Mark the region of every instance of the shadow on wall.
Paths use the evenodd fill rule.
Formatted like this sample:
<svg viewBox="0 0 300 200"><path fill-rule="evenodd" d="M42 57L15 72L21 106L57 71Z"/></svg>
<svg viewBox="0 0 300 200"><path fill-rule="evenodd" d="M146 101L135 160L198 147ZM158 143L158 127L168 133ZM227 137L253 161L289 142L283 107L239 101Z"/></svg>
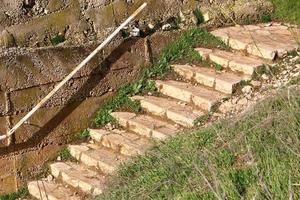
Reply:
<svg viewBox="0 0 300 200"><path fill-rule="evenodd" d="M75 102L74 103L74 99L77 99L83 96L88 96L89 94L99 83L108 73L110 70L112 65L116 62L127 52L131 49L131 47L135 45L139 38L131 38L124 41L109 54L107 58L94 69L90 74L98 74L97 76L93 76L89 77L82 87L78 89L74 95L70 97L66 105L53 117L42 127L40 127L40 130L34 133L32 137L25 142L17 144L12 145L7 147L0 147L0 156L8 155L8 154L17 152L22 150L36 147L40 147L45 138L57 127L60 123L62 121L70 115L76 108L80 106L83 101L84 100Z"/></svg>

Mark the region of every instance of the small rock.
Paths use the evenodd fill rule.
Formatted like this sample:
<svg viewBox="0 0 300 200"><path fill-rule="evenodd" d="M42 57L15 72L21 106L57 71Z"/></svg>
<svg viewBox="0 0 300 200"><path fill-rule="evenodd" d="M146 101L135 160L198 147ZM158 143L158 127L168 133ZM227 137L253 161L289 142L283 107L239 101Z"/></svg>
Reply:
<svg viewBox="0 0 300 200"><path fill-rule="evenodd" d="M252 89L252 86L248 85L242 88L242 92L245 94L247 94L251 93Z"/></svg>
<svg viewBox="0 0 300 200"><path fill-rule="evenodd" d="M61 156L58 156L57 159L57 161L61 161L62 160Z"/></svg>
<svg viewBox="0 0 300 200"><path fill-rule="evenodd" d="M180 100L177 104L182 106L186 106L188 104L186 102L182 102Z"/></svg>
<svg viewBox="0 0 300 200"><path fill-rule="evenodd" d="M109 130L113 130L114 128L112 124L110 123L108 123L108 125L107 123L105 127Z"/></svg>
<svg viewBox="0 0 300 200"><path fill-rule="evenodd" d="M249 94L245 96L247 100L250 100L252 98L251 94Z"/></svg>
<svg viewBox="0 0 300 200"><path fill-rule="evenodd" d="M281 86L283 84L281 82L277 82L272 86L275 88L277 88Z"/></svg>
<svg viewBox="0 0 300 200"><path fill-rule="evenodd" d="M291 65L289 65L285 68L288 70L292 70L293 68L293 66Z"/></svg>
<svg viewBox="0 0 300 200"><path fill-rule="evenodd" d="M198 25L198 20L196 16L194 14L191 19L193 24Z"/></svg>
<svg viewBox="0 0 300 200"><path fill-rule="evenodd" d="M265 74L264 74L260 77L264 80L269 80L269 77Z"/></svg>
<svg viewBox="0 0 300 200"><path fill-rule="evenodd" d="M243 98L238 101L238 105L247 105L248 102L247 98Z"/></svg>
<svg viewBox="0 0 300 200"><path fill-rule="evenodd" d="M171 24L166 24L162 26L162 30L165 31L170 30L172 28Z"/></svg>
<svg viewBox="0 0 300 200"><path fill-rule="evenodd" d="M47 181L50 182L54 179L52 175L48 175L47 177Z"/></svg>
<svg viewBox="0 0 300 200"><path fill-rule="evenodd" d="M140 35L140 29L136 27L133 27L131 31L130 32L130 36L135 37L139 37Z"/></svg>
<svg viewBox="0 0 300 200"><path fill-rule="evenodd" d="M273 24L274 23L270 22L264 25L265 27L269 27L273 25Z"/></svg>
<svg viewBox="0 0 300 200"><path fill-rule="evenodd" d="M281 74L285 75L289 72L286 70L285 70L281 72L283 73Z"/></svg>
<svg viewBox="0 0 300 200"><path fill-rule="evenodd" d="M214 114L213 112L213 117L218 118L222 117L224 115L221 113L215 112Z"/></svg>
<svg viewBox="0 0 300 200"><path fill-rule="evenodd" d="M186 19L183 13L182 12L181 10L179 13L180 20L183 22L187 21L186 20Z"/></svg>
<svg viewBox="0 0 300 200"><path fill-rule="evenodd" d="M256 88L260 87L261 85L261 83L262 82L253 80L250 82L253 87Z"/></svg>
<svg viewBox="0 0 300 200"><path fill-rule="evenodd" d="M298 56L296 56L290 60L293 62L297 62L300 61L300 57Z"/></svg>
<svg viewBox="0 0 300 200"><path fill-rule="evenodd" d="M295 73L291 76L296 77L300 75L300 72L297 72Z"/></svg>
<svg viewBox="0 0 300 200"><path fill-rule="evenodd" d="M155 28L155 26L151 23L148 24L149 29L151 29L151 30Z"/></svg>
<svg viewBox="0 0 300 200"><path fill-rule="evenodd" d="M237 98L233 98L231 101L232 104L237 104L237 103L239 99Z"/></svg>
<svg viewBox="0 0 300 200"><path fill-rule="evenodd" d="M220 105L219 109L222 113L226 113L232 110L232 109L234 105L229 101L225 102L224 103Z"/></svg>
<svg viewBox="0 0 300 200"><path fill-rule="evenodd" d="M8 48L6 47L11 47L15 46L15 41L13 35L6 30L3 30L0 36L0 46L2 46Z"/></svg>

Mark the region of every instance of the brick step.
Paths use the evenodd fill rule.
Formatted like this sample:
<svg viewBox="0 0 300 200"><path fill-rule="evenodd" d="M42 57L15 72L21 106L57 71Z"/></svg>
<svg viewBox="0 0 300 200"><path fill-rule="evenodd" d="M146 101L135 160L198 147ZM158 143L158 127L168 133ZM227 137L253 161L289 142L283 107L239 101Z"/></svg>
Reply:
<svg viewBox="0 0 300 200"><path fill-rule="evenodd" d="M85 193L93 195L93 196L98 195L102 193L106 183L107 177L102 174L101 174L96 171L91 170L86 166L81 164L77 164L69 162L58 162L50 165L51 172L54 177L61 180L66 184L72 187L80 190Z"/></svg>
<svg viewBox="0 0 300 200"><path fill-rule="evenodd" d="M126 131L117 129L111 130L110 131L102 129L90 129L90 134L92 139L97 142L108 148L110 148L122 154L127 156L131 156L139 154L142 154L147 148L151 147L151 141L148 139L136 134L130 133Z"/></svg>
<svg viewBox="0 0 300 200"><path fill-rule="evenodd" d="M176 126L172 124L153 117L146 115L138 115L134 113L126 112L113 112L112 116L117 119L120 125L129 130L146 137L161 140L161 139L165 139L176 134L177 130Z"/></svg>
<svg viewBox="0 0 300 200"><path fill-rule="evenodd" d="M178 124L183 125L181 126L191 127L193 126L196 119L204 115L204 112L194 109L193 107L179 101L177 101L173 99L160 97L150 96L135 96L131 98L134 100L138 100L140 103L142 108L148 112L149 112L154 115L165 117L173 121Z"/></svg>
<svg viewBox="0 0 300 200"><path fill-rule="evenodd" d="M82 144L80 145L69 145L69 149L72 156L85 165L90 167L94 167L100 170L105 174L112 174L119 165L129 159L125 156L108 149L104 147L101 147L97 145L86 144Z"/></svg>
<svg viewBox="0 0 300 200"><path fill-rule="evenodd" d="M221 71L216 71L215 69L211 68L203 67L199 67L191 65L172 65L172 67L176 73L177 73L182 76L186 79L194 81L201 84L212 88L218 91L228 94L232 94L235 90L239 83L240 83L245 80L250 80L251 78L250 76L246 75L241 75L236 73Z"/></svg>
<svg viewBox="0 0 300 200"><path fill-rule="evenodd" d="M277 56L280 57L286 56L287 52L295 50L300 47L296 39L300 37L300 29L288 27L280 24L273 23L272 25L268 24L253 25L239 26L222 28L211 32L214 35L222 40L232 48L238 50L242 50L247 52L250 54L267 59L272 60Z"/></svg>
<svg viewBox="0 0 300 200"><path fill-rule="evenodd" d="M44 181L38 180L40 181L33 181L28 183L28 188L30 195L37 199L44 200L70 200L78 200L82 199L79 196L75 195L73 191L72 190L54 182L50 181Z"/></svg>
<svg viewBox="0 0 300 200"><path fill-rule="evenodd" d="M214 49L214 50L202 48L196 48L195 50L199 52L200 55L204 58L208 59L213 62L222 66L222 67L231 69L233 71L241 72L248 75L252 75L252 74L266 63L266 62L256 57L250 56L246 56L239 52L234 52L234 53L226 51Z"/></svg>
<svg viewBox="0 0 300 200"><path fill-rule="evenodd" d="M203 86L195 86L189 83L175 81L171 80L167 81L163 81L157 80L156 85L159 91L160 92L165 95L185 102L191 103L197 106L201 109L205 111L209 111L213 110L214 106L222 99L226 97L227 95L214 90L209 89Z"/></svg>

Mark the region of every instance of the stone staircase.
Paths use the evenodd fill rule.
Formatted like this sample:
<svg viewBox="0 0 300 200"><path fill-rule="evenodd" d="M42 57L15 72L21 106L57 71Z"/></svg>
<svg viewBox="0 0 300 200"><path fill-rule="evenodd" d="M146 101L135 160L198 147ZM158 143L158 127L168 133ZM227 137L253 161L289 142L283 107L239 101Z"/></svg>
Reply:
<svg viewBox="0 0 300 200"><path fill-rule="evenodd" d="M141 154L153 145L153 140L162 140L175 135L183 129L189 127L193 127L198 118L218 109L218 105L223 99L231 96L243 81L251 80L253 73L266 63L272 63L275 57L281 57L289 51L298 48L297 42L293 40L294 36L287 27L277 24L271 25L255 25L230 27L216 30L212 32L231 46L233 50L229 52L224 50L195 48L203 58L222 66L223 70L219 71L215 69L202 66L184 65L172 65L174 71L182 77L184 81L172 80L155 80L160 96L133 96L132 99L140 101L142 107L145 112L139 114L128 112L115 112L111 115L117 119L121 129L106 130L102 129L90 129L91 138L92 142L69 146L70 153L78 162L57 162L50 165L50 170L55 180L41 180L28 183L28 188L31 195L38 199L82 199L101 194L107 185L107 180L120 164L129 160L131 156ZM300 37L300 32L297 28L296 33Z"/></svg>

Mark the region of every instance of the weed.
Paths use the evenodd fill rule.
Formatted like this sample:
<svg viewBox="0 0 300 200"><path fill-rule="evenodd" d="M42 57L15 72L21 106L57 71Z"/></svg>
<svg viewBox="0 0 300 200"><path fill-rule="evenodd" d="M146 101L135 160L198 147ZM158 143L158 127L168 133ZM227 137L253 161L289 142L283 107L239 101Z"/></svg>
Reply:
<svg viewBox="0 0 300 200"><path fill-rule="evenodd" d="M50 172L50 167L47 165L43 165L36 175L34 177L36 180L47 177L47 176Z"/></svg>
<svg viewBox="0 0 300 200"><path fill-rule="evenodd" d="M273 66L269 65L263 65L256 69L254 74L253 75L253 79L255 80L259 80L261 79L261 75L265 74L269 76L276 76L280 71L280 67L278 67L282 64L280 63L277 64Z"/></svg>
<svg viewBox="0 0 300 200"><path fill-rule="evenodd" d="M275 10L272 17L276 19L287 21L293 23L300 25L300 1L298 0L269 0L274 4Z"/></svg>
<svg viewBox="0 0 300 200"><path fill-rule="evenodd" d="M65 36L63 35L57 35L57 36L51 39L50 41L52 45L59 45L57 44L61 43L65 41Z"/></svg>
<svg viewBox="0 0 300 200"><path fill-rule="evenodd" d="M217 71L222 71L223 67L222 65L215 63L214 62L214 66Z"/></svg>
<svg viewBox="0 0 300 200"><path fill-rule="evenodd" d="M72 159L72 156L69 149L67 147L63 149L59 152L59 155L62 161L64 161Z"/></svg>
<svg viewBox="0 0 300 200"><path fill-rule="evenodd" d="M194 125L197 126L203 125L205 123L210 119L211 115L211 113L209 113L204 115L203 115L199 117L194 121Z"/></svg>
<svg viewBox="0 0 300 200"><path fill-rule="evenodd" d="M288 84L289 85L299 85L300 83L300 76L295 76L297 77L292 77Z"/></svg>
<svg viewBox="0 0 300 200"><path fill-rule="evenodd" d="M86 129L82 131L79 133L79 138L82 139L86 139L90 137L90 133L88 129Z"/></svg>
<svg viewBox="0 0 300 200"><path fill-rule="evenodd" d="M263 23L267 23L272 21L272 19L271 15L267 14L265 14L260 17L260 21Z"/></svg>
<svg viewBox="0 0 300 200"><path fill-rule="evenodd" d="M201 11L200 12L200 8L199 10L198 8L194 10L193 13L197 20L197 25L199 25L205 22L204 16L203 15Z"/></svg>
<svg viewBox="0 0 300 200"><path fill-rule="evenodd" d="M167 18L166 23L167 23L171 25L170 31L171 30L176 30L180 28L179 25L181 22L181 18L179 17L172 17L168 19Z"/></svg>
<svg viewBox="0 0 300 200"><path fill-rule="evenodd" d="M298 56L298 54L297 50L293 50L288 52L288 56L294 57Z"/></svg>
<svg viewBox="0 0 300 200"><path fill-rule="evenodd" d="M29 192L27 188L23 188L17 191L17 192L6 195L4 195L0 196L0 200L13 200L27 198L25 197L29 196Z"/></svg>

